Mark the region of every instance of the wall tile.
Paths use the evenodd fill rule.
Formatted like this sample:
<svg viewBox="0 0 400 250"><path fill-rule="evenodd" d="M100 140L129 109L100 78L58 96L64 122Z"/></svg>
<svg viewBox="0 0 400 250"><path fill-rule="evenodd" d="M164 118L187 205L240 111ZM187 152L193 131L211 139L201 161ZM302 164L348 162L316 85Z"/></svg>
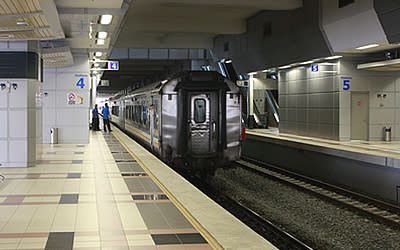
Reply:
<svg viewBox="0 0 400 250"><path fill-rule="evenodd" d="M371 108L370 111L370 116L369 118L371 126L373 124L382 124L395 123L396 113L396 109L376 108Z"/></svg>
<svg viewBox="0 0 400 250"><path fill-rule="evenodd" d="M319 111L320 123L323 124L333 124L333 118L334 114L332 109L320 109Z"/></svg>
<svg viewBox="0 0 400 250"><path fill-rule="evenodd" d="M7 111L1 111L0 109L0 138L7 138L8 136L8 124Z"/></svg>
<svg viewBox="0 0 400 250"><path fill-rule="evenodd" d="M13 83L19 84L16 90L12 89L8 95L9 95L9 103L10 107L17 108L27 108L28 106L28 88L27 81L18 80L14 80L10 82Z"/></svg>
<svg viewBox="0 0 400 250"><path fill-rule="evenodd" d="M0 149L1 147L0 154L0 163L2 164L9 161L8 158L8 142L4 140L0 140Z"/></svg>
<svg viewBox="0 0 400 250"><path fill-rule="evenodd" d="M22 141L18 141L14 140L9 142L9 161L12 162L27 162L28 149L27 144L27 140Z"/></svg>
<svg viewBox="0 0 400 250"><path fill-rule="evenodd" d="M9 128L10 133L10 137L17 138L27 138L28 134L28 130L27 126L28 126L27 114L27 110L14 110L9 113L9 124L11 125Z"/></svg>

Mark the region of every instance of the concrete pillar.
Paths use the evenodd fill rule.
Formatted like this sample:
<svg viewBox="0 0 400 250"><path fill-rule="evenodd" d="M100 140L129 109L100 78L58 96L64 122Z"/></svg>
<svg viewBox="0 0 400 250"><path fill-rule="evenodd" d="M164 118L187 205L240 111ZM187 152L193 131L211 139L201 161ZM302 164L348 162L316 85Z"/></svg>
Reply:
<svg viewBox="0 0 400 250"><path fill-rule="evenodd" d="M0 68L0 162L3 167L27 167L34 166L41 153L40 147L41 139L41 95L40 66L39 43L36 41L4 41L0 43L0 63L8 66Z"/></svg>

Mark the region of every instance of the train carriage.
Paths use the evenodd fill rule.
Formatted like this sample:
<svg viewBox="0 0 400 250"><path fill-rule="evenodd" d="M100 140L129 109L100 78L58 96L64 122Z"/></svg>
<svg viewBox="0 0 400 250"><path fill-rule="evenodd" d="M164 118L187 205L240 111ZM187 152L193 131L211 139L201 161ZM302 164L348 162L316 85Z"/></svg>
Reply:
<svg viewBox="0 0 400 250"><path fill-rule="evenodd" d="M199 170L203 172L213 172L216 167L226 165L240 158L242 133L241 124L241 96L238 88L235 83L225 78L217 72L209 71L187 71L176 75L170 79L162 82L158 82L136 90L126 95L115 98L111 101L112 120L121 128L128 132L150 149L163 160L177 167Z"/></svg>

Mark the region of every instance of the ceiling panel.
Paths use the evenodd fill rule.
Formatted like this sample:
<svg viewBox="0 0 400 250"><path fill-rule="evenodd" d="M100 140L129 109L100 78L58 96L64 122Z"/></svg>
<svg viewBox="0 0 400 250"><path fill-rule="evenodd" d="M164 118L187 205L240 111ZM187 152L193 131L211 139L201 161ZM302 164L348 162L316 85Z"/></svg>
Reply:
<svg viewBox="0 0 400 250"><path fill-rule="evenodd" d="M117 8L117 9L121 8L123 1L124 0L56 0L56 5L60 8Z"/></svg>

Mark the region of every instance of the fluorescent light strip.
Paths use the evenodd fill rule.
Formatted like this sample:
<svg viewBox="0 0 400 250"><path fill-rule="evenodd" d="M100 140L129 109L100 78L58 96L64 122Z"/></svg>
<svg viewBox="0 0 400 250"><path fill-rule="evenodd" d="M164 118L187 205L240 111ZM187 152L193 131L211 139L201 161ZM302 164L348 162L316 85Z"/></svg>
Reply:
<svg viewBox="0 0 400 250"><path fill-rule="evenodd" d="M248 75L256 75L258 73L256 72L252 72L248 73Z"/></svg>
<svg viewBox="0 0 400 250"><path fill-rule="evenodd" d="M314 62L315 61L307 61L299 63L301 65L310 64Z"/></svg>
<svg viewBox="0 0 400 250"><path fill-rule="evenodd" d="M367 45L355 48L358 50L363 50L371 48L377 47L380 45L378 44L371 44Z"/></svg>
<svg viewBox="0 0 400 250"><path fill-rule="evenodd" d="M103 39L98 39L97 41L97 45L104 45L105 44L105 40Z"/></svg>
<svg viewBox="0 0 400 250"><path fill-rule="evenodd" d="M332 57L327 57L324 59L329 60L341 58L344 56L330 56Z"/></svg>
<svg viewBox="0 0 400 250"><path fill-rule="evenodd" d="M103 39L107 38L107 32L101 31L102 32L98 32L98 37L99 39Z"/></svg>
<svg viewBox="0 0 400 250"><path fill-rule="evenodd" d="M102 15L100 21L101 24L106 25L110 24L112 20L113 16L111 15Z"/></svg>
<svg viewBox="0 0 400 250"><path fill-rule="evenodd" d="M103 53L101 52L97 52L96 51L95 56L100 57L101 57Z"/></svg>
<svg viewBox="0 0 400 250"><path fill-rule="evenodd" d="M292 67L291 65L285 65L287 66L282 66L278 68L280 69L286 69Z"/></svg>

